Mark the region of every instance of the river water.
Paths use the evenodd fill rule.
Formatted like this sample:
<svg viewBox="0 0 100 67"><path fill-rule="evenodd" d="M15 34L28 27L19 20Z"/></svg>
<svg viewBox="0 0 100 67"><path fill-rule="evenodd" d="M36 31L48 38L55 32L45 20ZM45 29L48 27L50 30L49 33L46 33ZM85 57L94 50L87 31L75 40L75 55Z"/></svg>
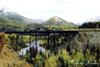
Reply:
<svg viewBox="0 0 100 67"><path fill-rule="evenodd" d="M41 47L40 45L40 41L36 41L38 42L36 44L35 41L30 43L32 44L30 45L29 43L25 44L29 46L20 50L19 55L25 55L27 50L29 50L30 47L34 47L34 49L37 45L38 51L40 51L44 53L45 52L45 48Z"/></svg>

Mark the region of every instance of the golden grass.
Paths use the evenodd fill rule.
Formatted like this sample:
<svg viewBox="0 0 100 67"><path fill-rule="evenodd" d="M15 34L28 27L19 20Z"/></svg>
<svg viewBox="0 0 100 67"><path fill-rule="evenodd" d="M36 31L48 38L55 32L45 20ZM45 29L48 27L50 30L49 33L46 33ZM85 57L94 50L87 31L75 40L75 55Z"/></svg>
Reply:
<svg viewBox="0 0 100 67"><path fill-rule="evenodd" d="M22 60L19 58L17 53L10 48L10 46L6 45L4 45L3 49L0 56L0 67L34 67L30 64L29 64L23 60Z"/></svg>

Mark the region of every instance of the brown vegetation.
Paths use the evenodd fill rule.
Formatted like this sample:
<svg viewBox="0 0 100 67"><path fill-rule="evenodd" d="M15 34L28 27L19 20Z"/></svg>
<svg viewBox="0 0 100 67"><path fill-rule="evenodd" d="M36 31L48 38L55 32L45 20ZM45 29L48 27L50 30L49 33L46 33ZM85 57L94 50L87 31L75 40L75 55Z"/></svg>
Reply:
<svg viewBox="0 0 100 67"><path fill-rule="evenodd" d="M18 54L12 49L11 48L10 46L6 45L4 45L4 46L1 53L0 58L0 67L34 67L32 65L19 58Z"/></svg>

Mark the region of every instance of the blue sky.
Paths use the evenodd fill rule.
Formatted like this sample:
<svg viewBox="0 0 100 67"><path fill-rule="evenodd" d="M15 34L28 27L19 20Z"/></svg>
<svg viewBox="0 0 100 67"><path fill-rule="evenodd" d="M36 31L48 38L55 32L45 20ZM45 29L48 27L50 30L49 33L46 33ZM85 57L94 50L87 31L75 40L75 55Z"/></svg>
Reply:
<svg viewBox="0 0 100 67"><path fill-rule="evenodd" d="M99 5L100 1L100 0L0 0L0 8L7 8L8 10L16 12L28 18L35 19L44 19L46 20L53 16L58 16L68 21L75 22L73 23L79 24L86 21L91 20L89 19L94 18L100 16L100 6L99 8L100 4Z"/></svg>

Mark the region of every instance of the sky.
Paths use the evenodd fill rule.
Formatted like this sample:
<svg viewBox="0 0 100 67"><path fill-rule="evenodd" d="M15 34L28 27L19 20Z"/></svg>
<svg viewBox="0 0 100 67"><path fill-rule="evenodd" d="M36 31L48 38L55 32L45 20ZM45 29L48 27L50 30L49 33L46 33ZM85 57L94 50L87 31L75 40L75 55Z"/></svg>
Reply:
<svg viewBox="0 0 100 67"><path fill-rule="evenodd" d="M53 16L57 16L62 18L66 20L67 21L74 22L76 24L80 24L89 20L92 18L99 17L100 15L100 0L0 0L0 9L2 8L6 8L7 10L15 12L24 16L31 19L44 19L46 20Z"/></svg>

